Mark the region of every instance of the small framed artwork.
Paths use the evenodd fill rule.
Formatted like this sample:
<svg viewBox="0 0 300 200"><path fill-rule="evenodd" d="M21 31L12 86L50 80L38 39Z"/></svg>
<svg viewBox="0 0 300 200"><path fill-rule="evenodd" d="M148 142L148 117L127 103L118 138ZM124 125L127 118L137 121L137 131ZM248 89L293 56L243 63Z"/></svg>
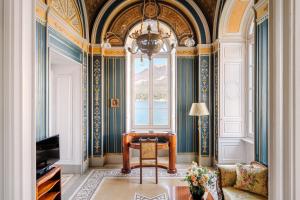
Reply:
<svg viewBox="0 0 300 200"><path fill-rule="evenodd" d="M119 99L111 99L111 108L118 108L120 106L119 103Z"/></svg>

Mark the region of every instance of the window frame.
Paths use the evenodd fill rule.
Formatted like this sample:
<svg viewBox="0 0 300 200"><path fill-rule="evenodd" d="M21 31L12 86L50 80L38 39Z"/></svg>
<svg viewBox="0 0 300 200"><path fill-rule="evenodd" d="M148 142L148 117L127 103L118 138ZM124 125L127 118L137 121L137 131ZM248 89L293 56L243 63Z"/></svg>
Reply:
<svg viewBox="0 0 300 200"><path fill-rule="evenodd" d="M142 53L132 54L131 55L130 69L131 73L130 79L130 85L131 93L129 98L130 100L130 108L131 116L130 120L131 130L154 130L171 131L172 129L172 82L171 59L171 53L168 45L165 41L165 43L167 47L167 51L165 52L161 52L153 56L151 60L149 60L149 90L148 88L149 94L149 124L147 125L136 125L135 122L136 117L135 112L135 59L140 59ZM154 104L153 97L153 65L154 67L153 60L157 58L165 58L167 59L168 81L168 125L154 125L153 122L153 102ZM143 55L144 57L147 55Z"/></svg>
<svg viewBox="0 0 300 200"><path fill-rule="evenodd" d="M246 121L246 137L250 138L254 140L255 134L255 25L253 17L250 21L247 31L246 38L246 73L246 98L247 96L245 112L246 116L245 115ZM250 88L249 82L250 66L250 59L249 55L250 45L252 45L252 66L251 64L252 72L252 85L250 90ZM252 108L250 112L250 103L249 100L250 96L250 91L251 89L252 91ZM252 112L251 117L252 115L252 133L250 130L250 126L249 119L250 113L251 112ZM252 32L249 31L252 30Z"/></svg>

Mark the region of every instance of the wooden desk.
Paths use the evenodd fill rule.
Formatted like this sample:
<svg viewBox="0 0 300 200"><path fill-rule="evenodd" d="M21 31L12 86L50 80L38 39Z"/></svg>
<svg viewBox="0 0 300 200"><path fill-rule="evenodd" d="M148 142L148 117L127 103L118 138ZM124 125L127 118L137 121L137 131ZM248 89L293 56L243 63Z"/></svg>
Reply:
<svg viewBox="0 0 300 200"><path fill-rule="evenodd" d="M137 142L139 138L156 138L156 136L159 140L163 140L163 142L159 142L158 146L158 150L164 149L168 149L169 151L169 164L167 165L162 164L158 164L158 167L168 169L168 173L175 173L177 172L176 165L176 135L173 133L144 133L131 132L127 133L124 133L122 136L123 160L123 164L122 173L130 173L132 169L140 167L139 164L133 165L130 164L130 148L136 149L140 149L140 144ZM146 166L153 166L151 165L143 165Z"/></svg>
<svg viewBox="0 0 300 200"><path fill-rule="evenodd" d="M193 199L190 193L189 188L190 187L184 186L175 186L173 192L173 197L172 195L171 199L178 200L193 200ZM211 194L209 193L206 199L207 200L214 200Z"/></svg>

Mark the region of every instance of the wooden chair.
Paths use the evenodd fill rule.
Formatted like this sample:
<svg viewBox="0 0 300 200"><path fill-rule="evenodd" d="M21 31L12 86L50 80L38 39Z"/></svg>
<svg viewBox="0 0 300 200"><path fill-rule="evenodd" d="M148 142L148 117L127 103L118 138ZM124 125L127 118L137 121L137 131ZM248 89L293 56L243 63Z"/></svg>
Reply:
<svg viewBox="0 0 300 200"><path fill-rule="evenodd" d="M140 141L140 184L142 184L142 176L143 160L154 160L155 162L156 184L159 182L158 181L158 159L157 148L158 138L153 139L147 138L149 139L144 139L140 138L139 143Z"/></svg>

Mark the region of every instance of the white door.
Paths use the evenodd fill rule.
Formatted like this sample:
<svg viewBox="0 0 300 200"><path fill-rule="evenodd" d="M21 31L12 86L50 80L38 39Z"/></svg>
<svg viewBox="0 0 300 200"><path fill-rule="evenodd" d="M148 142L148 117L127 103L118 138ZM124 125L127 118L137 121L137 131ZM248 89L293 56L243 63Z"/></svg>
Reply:
<svg viewBox="0 0 300 200"><path fill-rule="evenodd" d="M60 163L66 173L81 173L82 156L81 133L82 127L81 112L82 108L81 101L81 64L52 64L50 71L50 134L53 135L60 134Z"/></svg>

